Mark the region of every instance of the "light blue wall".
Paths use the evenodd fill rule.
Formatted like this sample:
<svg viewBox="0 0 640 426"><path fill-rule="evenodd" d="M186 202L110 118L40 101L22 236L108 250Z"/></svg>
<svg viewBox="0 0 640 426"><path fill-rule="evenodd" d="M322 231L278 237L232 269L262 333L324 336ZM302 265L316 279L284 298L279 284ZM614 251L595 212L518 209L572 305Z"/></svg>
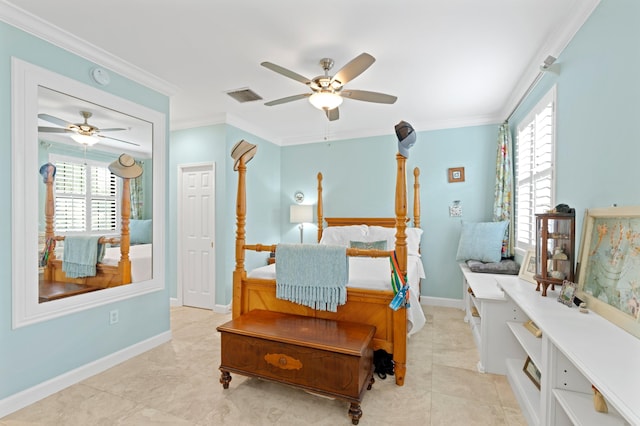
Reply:
<svg viewBox="0 0 640 426"><path fill-rule="evenodd" d="M461 279L456 278L459 271L455 259L461 224L460 219L448 217L448 206L455 200L461 200L463 207L463 219L469 221L491 220L497 139L497 125L419 132L407 164L407 181L409 196L408 214L412 216L413 200L412 191L414 166L420 167L421 199L422 256L427 278L422 285L422 295L458 299L462 297ZM293 202L293 194L299 190L305 192L305 203L317 204L316 173L323 172L324 217L395 217L395 193L397 141L393 129L394 123L390 123L390 134L386 136L336 141L286 147L282 148L282 191L280 195L283 213L281 220L283 241L296 242L300 236L297 226L289 223L288 208ZM465 167L465 183L448 183L448 171L449 167ZM305 242L317 242L317 227L313 225L305 228Z"/></svg>
<svg viewBox="0 0 640 426"><path fill-rule="evenodd" d="M557 84L557 148L556 152L557 202L568 204L576 209L576 245L580 240L584 211L589 208L608 207L615 203L620 206L640 205L640 192L637 187L640 180L640 128L638 121L640 108L640 2L633 0L603 0L585 24L557 60L560 67L559 75L547 74L535 91L511 121L514 127L549 89L553 84Z"/></svg>
<svg viewBox="0 0 640 426"><path fill-rule="evenodd" d="M512 130L552 85L557 83L558 114L557 135L557 202L565 202L577 208L579 235L583 209L612 205L639 205L638 192L635 186L640 172L635 163L640 156L640 128L635 124L640 102L640 30L636 22L640 12L640 3L630 0L603 0L557 61L561 67L560 76L546 75L533 93L527 98L511 120ZM462 201L464 221L491 221L498 125L483 126L420 132L407 165L409 172L415 166L421 167L422 227L425 231L422 242L424 264L427 276L421 293L426 296L460 299L462 295L461 276L455 260L461 220L448 217L448 206L455 200ZM301 189L306 195L305 203L316 204L316 175L319 170L324 174L325 216L371 215L386 216L393 215L396 143L391 122L388 136L326 142L278 148L281 152L280 189L259 184L260 190L255 193L250 180L248 187L249 214L262 215L254 206L269 203L263 189L279 200L280 213L273 213L280 228L282 241L295 242L300 237L296 225L290 224L288 210L295 192ZM465 166L465 183L447 183L447 168ZM230 249L225 268L233 268L233 231L228 231L225 243ZM317 229L314 225L305 227L305 242L316 241ZM226 215L233 218L235 195L229 194ZM225 276L224 281L230 299L230 278ZM235 229L232 218L225 223ZM247 221L248 227L254 226L250 216ZM257 227L267 224L258 218ZM276 168L267 167L271 174Z"/></svg>
<svg viewBox="0 0 640 426"><path fill-rule="evenodd" d="M12 235L11 228L11 94L11 55L89 85L93 84L89 77L89 71L95 64L43 41L0 21L0 148L5 155L0 156L0 198L4 203L0 216L0 271L0 360L0 399L41 383L47 380L168 330L169 326L168 290L157 292L21 328L12 331L12 314L11 273L12 257L10 240L22 236ZM103 90L166 114L168 121L169 101L167 97L111 72L111 83ZM119 323L111 327L108 322L109 311L115 308L119 309Z"/></svg>
<svg viewBox="0 0 640 426"><path fill-rule="evenodd" d="M216 268L216 305L225 305L231 302L231 291L232 273L235 266L235 217L237 182L237 174L233 169L233 161L230 155L231 149L239 140L244 139L258 146L258 152L248 165L247 174L247 216L246 235L247 243L275 244L279 241L280 225L278 220L280 216L278 197L280 190L280 148L268 141L229 125L220 124L172 132L170 151L170 200L177 200L178 169L180 165L207 162L214 162L216 170L216 224L215 256ZM168 279L171 297L177 297L178 270L177 235L177 216L178 202L170 202L168 250ZM267 255L249 252L244 266L249 270L264 264Z"/></svg>

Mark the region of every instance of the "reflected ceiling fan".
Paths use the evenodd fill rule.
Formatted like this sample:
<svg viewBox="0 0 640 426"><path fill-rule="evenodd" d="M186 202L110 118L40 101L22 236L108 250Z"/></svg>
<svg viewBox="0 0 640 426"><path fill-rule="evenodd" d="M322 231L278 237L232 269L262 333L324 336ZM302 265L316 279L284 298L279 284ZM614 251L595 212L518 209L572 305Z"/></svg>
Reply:
<svg viewBox="0 0 640 426"><path fill-rule="evenodd" d="M139 144L109 136L102 135L101 132L122 131L128 129L122 128L111 128L101 129L93 125L88 123L88 119L92 116L92 113L87 111L80 111L80 115L84 118L84 123L71 123L51 115L43 113L37 115L41 119L62 127L38 127L38 132L51 133L64 133L69 134L73 140L81 144L90 146L95 144L101 139L110 139L132 145L139 146Z"/></svg>
<svg viewBox="0 0 640 426"><path fill-rule="evenodd" d="M344 85L361 74L375 62L375 58L367 53L362 53L344 66L333 77L328 74L335 62L329 58L320 59L320 64L324 71L324 75L309 79L301 75L270 62L262 62L261 65L273 71L307 85L312 92L286 97L265 103L266 106L272 106L302 99L309 98L310 103L317 108L323 110L330 121L339 120L338 106L342 103L343 98L347 98L362 101L387 104L393 104L397 100L396 96L376 92L344 89Z"/></svg>

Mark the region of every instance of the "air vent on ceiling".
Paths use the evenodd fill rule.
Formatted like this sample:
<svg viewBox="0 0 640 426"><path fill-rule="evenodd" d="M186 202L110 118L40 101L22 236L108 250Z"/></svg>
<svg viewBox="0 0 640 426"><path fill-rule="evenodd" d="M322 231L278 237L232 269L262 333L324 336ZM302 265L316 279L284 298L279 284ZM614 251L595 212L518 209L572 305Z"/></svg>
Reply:
<svg viewBox="0 0 640 426"><path fill-rule="evenodd" d="M232 98L241 103L254 101L264 99L249 88L243 88L241 89L237 89L225 92Z"/></svg>

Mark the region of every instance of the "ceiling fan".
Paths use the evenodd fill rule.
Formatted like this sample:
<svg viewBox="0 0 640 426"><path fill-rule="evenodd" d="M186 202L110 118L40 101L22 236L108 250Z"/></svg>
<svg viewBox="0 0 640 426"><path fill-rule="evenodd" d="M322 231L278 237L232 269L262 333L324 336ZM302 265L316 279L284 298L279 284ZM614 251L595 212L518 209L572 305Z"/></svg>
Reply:
<svg viewBox="0 0 640 426"><path fill-rule="evenodd" d="M270 62L262 62L261 65L273 71L307 85L313 92L290 96L265 103L266 106L272 106L302 99L309 98L310 103L317 108L324 110L327 117L330 121L339 120L339 114L338 106L342 103L344 98L377 103L392 104L397 100L396 96L375 92L359 90L346 90L344 85L358 76L375 62L375 58L367 53L362 53L344 66L335 75L331 76L327 73L333 68L334 60L326 57L320 60L320 64L325 74L309 79L301 75Z"/></svg>
<svg viewBox="0 0 640 426"><path fill-rule="evenodd" d="M74 141L84 145L93 145L98 142L101 138L106 139L110 139L137 146L141 146L139 144L109 136L102 135L101 132L122 131L128 129L122 128L111 128L101 129L93 125L88 123L88 119L92 116L92 113L87 111L80 111L80 115L84 118L84 123L71 123L51 115L43 113L37 115L39 118L62 127L38 127L38 132L51 133L68 133Z"/></svg>

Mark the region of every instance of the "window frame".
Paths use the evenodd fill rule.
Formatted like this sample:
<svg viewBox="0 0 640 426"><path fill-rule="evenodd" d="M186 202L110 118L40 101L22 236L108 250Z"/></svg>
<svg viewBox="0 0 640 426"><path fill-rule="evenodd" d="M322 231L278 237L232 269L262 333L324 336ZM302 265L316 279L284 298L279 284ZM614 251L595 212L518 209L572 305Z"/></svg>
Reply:
<svg viewBox="0 0 640 426"><path fill-rule="evenodd" d="M84 212L84 230L63 230L58 227L58 216L59 212L57 198L62 195L57 189L58 178L54 187L54 199L56 207L56 215L54 218L54 228L56 233L62 235L84 234L101 235L119 235L121 226L120 214L121 208L121 186L113 173L108 169L109 163L98 160L83 159L76 157L60 154L49 154L49 161L58 167L57 173L59 178L61 171L57 164L63 162L71 164L77 164L84 163L86 167L85 172L85 190L84 194L78 193L72 194L64 198L84 199L85 203ZM109 229L94 229L92 208L94 200L102 200L113 201L114 205L113 228ZM113 179L114 192L113 196L94 194L92 191L93 176L92 169L96 168L103 169ZM109 222L108 217L105 222Z"/></svg>
<svg viewBox="0 0 640 426"><path fill-rule="evenodd" d="M556 85L554 85L536 104L524 118L518 122L516 128L514 157L515 173L515 241L516 249L520 254L524 254L529 250L534 250L536 234L535 225L535 214L543 212L538 204L535 204L536 197L535 186L536 177L548 174L550 175L549 202L549 209L556 205L556 169L557 131L557 106ZM551 163L550 167L537 171L535 165L532 166L529 182L529 187L534 204L530 209L529 226L530 226L529 233L531 237L523 241L520 234L521 230L520 218L522 210L520 206L520 194L522 185L519 172L520 164L520 137L523 130L535 123L539 116L548 108L551 103L552 110L550 161ZM535 159L535 147L533 153Z"/></svg>

